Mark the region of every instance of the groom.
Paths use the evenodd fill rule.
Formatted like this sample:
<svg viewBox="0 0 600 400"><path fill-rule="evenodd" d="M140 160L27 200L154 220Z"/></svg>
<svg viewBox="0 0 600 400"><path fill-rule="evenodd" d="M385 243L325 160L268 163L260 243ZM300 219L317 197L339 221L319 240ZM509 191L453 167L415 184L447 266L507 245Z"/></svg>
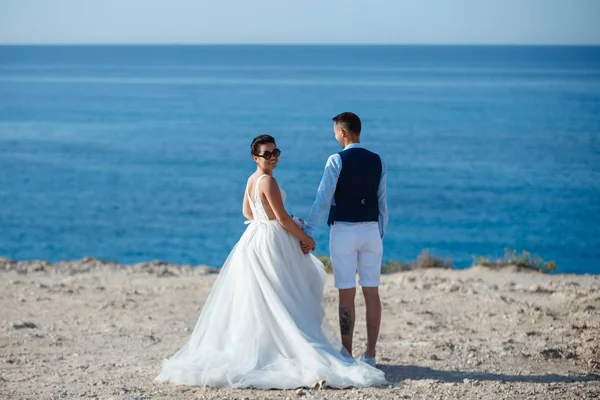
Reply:
<svg viewBox="0 0 600 400"><path fill-rule="evenodd" d="M308 218L305 233L311 237L329 211L328 224L330 228L330 257L332 262L335 285L339 290L339 318L342 344L351 355L355 316L356 273L359 275L359 282L365 299L368 345L361 359L374 367L376 363L376 344L379 332L381 316L381 305L378 290L380 279L383 246L382 240L388 221L386 193L386 167L379 155L367 150L360 144L361 120L355 113L345 112L333 117L335 137L344 150L329 157L315 200Z"/></svg>

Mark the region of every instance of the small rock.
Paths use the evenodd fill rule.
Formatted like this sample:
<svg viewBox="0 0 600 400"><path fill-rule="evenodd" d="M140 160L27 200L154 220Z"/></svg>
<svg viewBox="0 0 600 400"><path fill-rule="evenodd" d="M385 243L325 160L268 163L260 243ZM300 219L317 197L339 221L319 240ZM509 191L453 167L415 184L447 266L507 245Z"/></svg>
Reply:
<svg viewBox="0 0 600 400"><path fill-rule="evenodd" d="M441 359L435 354L434 354L430 356L430 360L435 360L437 361Z"/></svg>
<svg viewBox="0 0 600 400"><path fill-rule="evenodd" d="M535 293L546 294L550 294L554 293L554 290L546 288L540 285L533 285L529 288L529 292Z"/></svg>
<svg viewBox="0 0 600 400"><path fill-rule="evenodd" d="M456 292L460 290L460 285L456 284L452 284L447 288L447 292Z"/></svg>
<svg viewBox="0 0 600 400"><path fill-rule="evenodd" d="M13 328L16 329L22 329L26 328L29 329L33 329L37 328L37 325L32 322L20 322L22 323L17 323L13 324Z"/></svg>
<svg viewBox="0 0 600 400"><path fill-rule="evenodd" d="M157 271L157 276L162 277L166 277L177 276L178 274L165 267L163 267Z"/></svg>
<svg viewBox="0 0 600 400"><path fill-rule="evenodd" d="M573 352L567 350L563 350L558 348L546 348L548 349L544 349L539 353L546 359L557 359L562 358L569 359L573 359L577 358L577 355Z"/></svg>
<svg viewBox="0 0 600 400"><path fill-rule="evenodd" d="M585 322L583 324L579 326L575 324L572 325L572 329L577 330L584 330L589 328Z"/></svg>
<svg viewBox="0 0 600 400"><path fill-rule="evenodd" d="M145 338L149 340L153 343L157 343L161 341L161 339L156 337L152 334L148 335L145 335Z"/></svg>
<svg viewBox="0 0 600 400"><path fill-rule="evenodd" d="M219 269L214 268L205 266L198 266L193 268L194 273L200 275L206 275L217 274L219 273Z"/></svg>

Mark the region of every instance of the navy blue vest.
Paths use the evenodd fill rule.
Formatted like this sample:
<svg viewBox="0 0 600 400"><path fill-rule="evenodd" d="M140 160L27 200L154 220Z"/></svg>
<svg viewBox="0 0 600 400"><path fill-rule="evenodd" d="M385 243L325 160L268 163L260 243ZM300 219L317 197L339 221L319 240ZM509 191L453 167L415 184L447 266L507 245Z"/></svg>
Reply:
<svg viewBox="0 0 600 400"><path fill-rule="evenodd" d="M377 222L379 217L379 211L377 194L380 182L382 170L382 164L379 155L363 148L351 148L338 153L342 161L342 167L334 195L335 203L331 208L328 220L328 226L337 221L352 222Z"/></svg>

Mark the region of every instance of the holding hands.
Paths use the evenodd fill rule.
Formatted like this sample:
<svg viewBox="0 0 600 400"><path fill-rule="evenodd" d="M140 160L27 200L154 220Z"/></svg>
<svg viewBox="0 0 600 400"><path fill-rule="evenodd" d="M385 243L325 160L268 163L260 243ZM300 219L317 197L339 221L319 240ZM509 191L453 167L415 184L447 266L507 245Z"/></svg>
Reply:
<svg viewBox="0 0 600 400"><path fill-rule="evenodd" d="M315 249L316 248L316 244L314 240L309 236L305 234L305 237L300 240L300 246L304 254L308 254L310 251ZM303 231L306 226L306 224L304 220L295 216L292 215L292 219L301 230Z"/></svg>
<svg viewBox="0 0 600 400"><path fill-rule="evenodd" d="M300 246L304 254L308 254L312 249L314 251L316 247L316 243L315 242L311 237L307 236L308 237L304 240L300 241Z"/></svg>

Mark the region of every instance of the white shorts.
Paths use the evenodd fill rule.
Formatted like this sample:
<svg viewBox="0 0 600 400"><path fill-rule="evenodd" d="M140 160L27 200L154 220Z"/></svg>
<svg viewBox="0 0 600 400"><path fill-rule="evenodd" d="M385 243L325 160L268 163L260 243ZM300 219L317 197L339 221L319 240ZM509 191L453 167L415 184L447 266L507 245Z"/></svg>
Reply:
<svg viewBox="0 0 600 400"><path fill-rule="evenodd" d="M380 283L381 268L383 248L378 222L368 223L351 224L337 223L332 225L330 232L330 256L332 263L335 287L339 289L347 289L356 287L356 272L359 276L359 285L363 287L378 287Z"/></svg>

